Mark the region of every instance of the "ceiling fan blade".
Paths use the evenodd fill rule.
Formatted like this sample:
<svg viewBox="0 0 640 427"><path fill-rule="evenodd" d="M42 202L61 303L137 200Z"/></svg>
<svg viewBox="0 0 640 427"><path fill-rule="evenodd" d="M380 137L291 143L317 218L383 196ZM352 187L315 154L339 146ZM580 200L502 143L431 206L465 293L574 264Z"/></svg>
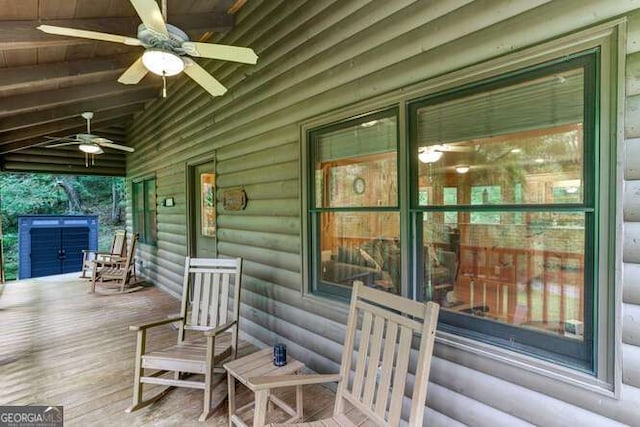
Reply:
<svg viewBox="0 0 640 427"><path fill-rule="evenodd" d="M113 141L109 139L102 137L97 137L97 136L91 139L91 143L96 144L102 144L109 143L113 143Z"/></svg>
<svg viewBox="0 0 640 427"><path fill-rule="evenodd" d="M136 84L142 80L142 79L148 72L147 68L143 65L142 61L142 57L140 57L118 78L118 82L125 84Z"/></svg>
<svg viewBox="0 0 640 427"><path fill-rule="evenodd" d="M141 42L136 38L99 32L63 27L45 25L41 25L36 28L46 33L58 35L85 38L110 42L121 43L134 46L141 46Z"/></svg>
<svg viewBox="0 0 640 427"><path fill-rule="evenodd" d="M168 37L168 33L161 10L158 6L156 0L130 0L131 3L145 26L150 29L162 34Z"/></svg>
<svg viewBox="0 0 640 427"><path fill-rule="evenodd" d="M53 144L45 146L45 148L53 148L65 146L72 145L77 145L80 143L76 141L74 142L64 142L56 144Z"/></svg>
<svg viewBox="0 0 640 427"><path fill-rule="evenodd" d="M222 84L194 61L189 58L183 58L185 65L184 72L213 96L219 96L224 94L227 90Z"/></svg>
<svg viewBox="0 0 640 427"><path fill-rule="evenodd" d="M135 152L134 148L110 142L101 141L104 140L109 141L104 138L97 138L92 141L93 142L100 146L129 152Z"/></svg>
<svg viewBox="0 0 640 427"><path fill-rule="evenodd" d="M66 140L71 142L72 141L77 141L77 137L76 139L75 136L56 137L48 136L44 136L44 138L53 141L57 141Z"/></svg>
<svg viewBox="0 0 640 427"><path fill-rule="evenodd" d="M189 55L199 57L224 60L252 64L256 64L258 57L253 50L249 48L218 44L194 42L183 42L182 47Z"/></svg>
<svg viewBox="0 0 640 427"><path fill-rule="evenodd" d="M60 143L64 143L77 144L82 142L77 139L78 138L72 137L57 137L59 138L51 137L47 137L45 136L49 143L53 143L57 142Z"/></svg>

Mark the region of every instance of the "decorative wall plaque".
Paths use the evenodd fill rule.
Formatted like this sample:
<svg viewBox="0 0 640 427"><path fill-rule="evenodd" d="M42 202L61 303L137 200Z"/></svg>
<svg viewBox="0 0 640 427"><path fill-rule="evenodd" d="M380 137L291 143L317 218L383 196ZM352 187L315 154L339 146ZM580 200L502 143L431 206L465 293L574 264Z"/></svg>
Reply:
<svg viewBox="0 0 640 427"><path fill-rule="evenodd" d="M244 210L246 208L247 200L246 191L242 188L237 188L224 191L223 196L223 206L225 210L232 211Z"/></svg>

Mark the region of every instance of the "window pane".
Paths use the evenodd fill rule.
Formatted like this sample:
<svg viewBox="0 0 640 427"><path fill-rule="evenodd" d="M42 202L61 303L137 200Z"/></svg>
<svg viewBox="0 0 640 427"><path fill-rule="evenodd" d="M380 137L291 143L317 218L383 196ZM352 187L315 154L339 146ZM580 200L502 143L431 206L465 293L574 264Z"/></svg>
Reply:
<svg viewBox="0 0 640 427"><path fill-rule="evenodd" d="M457 205L457 187L443 187L443 205ZM454 212L446 212L445 215L445 223L452 225L457 225L457 214Z"/></svg>
<svg viewBox="0 0 640 427"><path fill-rule="evenodd" d="M465 205L482 203L501 204L559 204L583 202L583 142L584 72L581 68L547 76L526 82L417 108L415 146L418 153L418 191L431 186L437 195L444 186L459 185L458 204ZM422 206L443 204L442 198L426 202L420 196L417 203ZM471 183L483 189L481 193L473 193ZM490 189L501 191L500 197ZM477 217L479 223L488 220ZM489 194L483 196L484 188Z"/></svg>
<svg viewBox="0 0 640 427"><path fill-rule="evenodd" d="M145 205L147 211L155 210L156 206L156 179L150 179L145 181L145 200L146 198Z"/></svg>
<svg viewBox="0 0 640 427"><path fill-rule="evenodd" d="M393 116L374 120L364 119L347 125L336 130L327 131L313 136L315 157L314 165L315 175L315 208L322 208L380 206L398 206L397 167L397 118Z"/></svg>
<svg viewBox="0 0 640 427"><path fill-rule="evenodd" d="M350 288L355 280L361 280L365 285L396 293L400 292L400 277L399 214L395 212L324 212L319 215L319 242L321 263L317 278L322 282Z"/></svg>
<svg viewBox="0 0 640 427"><path fill-rule="evenodd" d="M215 237L216 233L216 211L215 180L215 174L211 173L201 173L200 176L201 222L201 235L211 237Z"/></svg>
<svg viewBox="0 0 640 427"><path fill-rule="evenodd" d="M470 190L470 201L472 205L492 205L500 204L502 199L500 186L472 186ZM500 224L500 214L493 212L472 212L470 218L471 224Z"/></svg>
<svg viewBox="0 0 640 427"><path fill-rule="evenodd" d="M156 179L150 179L145 181L145 192L146 190L145 199L145 238L144 242L152 244L157 241L156 203Z"/></svg>
<svg viewBox="0 0 640 427"><path fill-rule="evenodd" d="M423 217L423 288L417 293L421 298L436 300L443 308L468 316L475 316L583 341L585 275L584 269L586 217L584 213L556 212L523 212L524 223L515 222L512 212L495 212L499 223L473 223L464 219L470 216L466 213L458 212L458 228L452 228L443 223L443 213L426 213Z"/></svg>
<svg viewBox="0 0 640 427"><path fill-rule="evenodd" d="M133 231L144 234L144 221L143 217L144 213L144 184L141 180L141 182L134 182L132 186L132 198L133 220Z"/></svg>

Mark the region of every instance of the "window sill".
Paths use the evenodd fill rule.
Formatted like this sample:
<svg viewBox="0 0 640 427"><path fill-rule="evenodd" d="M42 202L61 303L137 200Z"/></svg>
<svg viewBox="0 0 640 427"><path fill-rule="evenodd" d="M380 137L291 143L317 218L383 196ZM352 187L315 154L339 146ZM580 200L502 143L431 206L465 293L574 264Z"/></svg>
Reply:
<svg viewBox="0 0 640 427"><path fill-rule="evenodd" d="M577 387L581 390L614 399L618 398L613 385L588 374L576 371L569 368L519 353L449 333L438 331L436 338L437 345L435 353L438 357L527 388L571 402Z"/></svg>

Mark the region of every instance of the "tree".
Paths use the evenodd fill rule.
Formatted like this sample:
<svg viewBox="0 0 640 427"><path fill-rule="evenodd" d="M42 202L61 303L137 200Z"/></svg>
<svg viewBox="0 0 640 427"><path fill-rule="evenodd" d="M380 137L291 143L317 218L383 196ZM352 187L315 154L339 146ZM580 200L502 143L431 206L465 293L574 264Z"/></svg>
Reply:
<svg viewBox="0 0 640 427"><path fill-rule="evenodd" d="M67 197L68 203L67 213L82 213L81 202L77 192L73 181L77 177L68 177L66 176L58 178L57 185L61 187L65 192Z"/></svg>

